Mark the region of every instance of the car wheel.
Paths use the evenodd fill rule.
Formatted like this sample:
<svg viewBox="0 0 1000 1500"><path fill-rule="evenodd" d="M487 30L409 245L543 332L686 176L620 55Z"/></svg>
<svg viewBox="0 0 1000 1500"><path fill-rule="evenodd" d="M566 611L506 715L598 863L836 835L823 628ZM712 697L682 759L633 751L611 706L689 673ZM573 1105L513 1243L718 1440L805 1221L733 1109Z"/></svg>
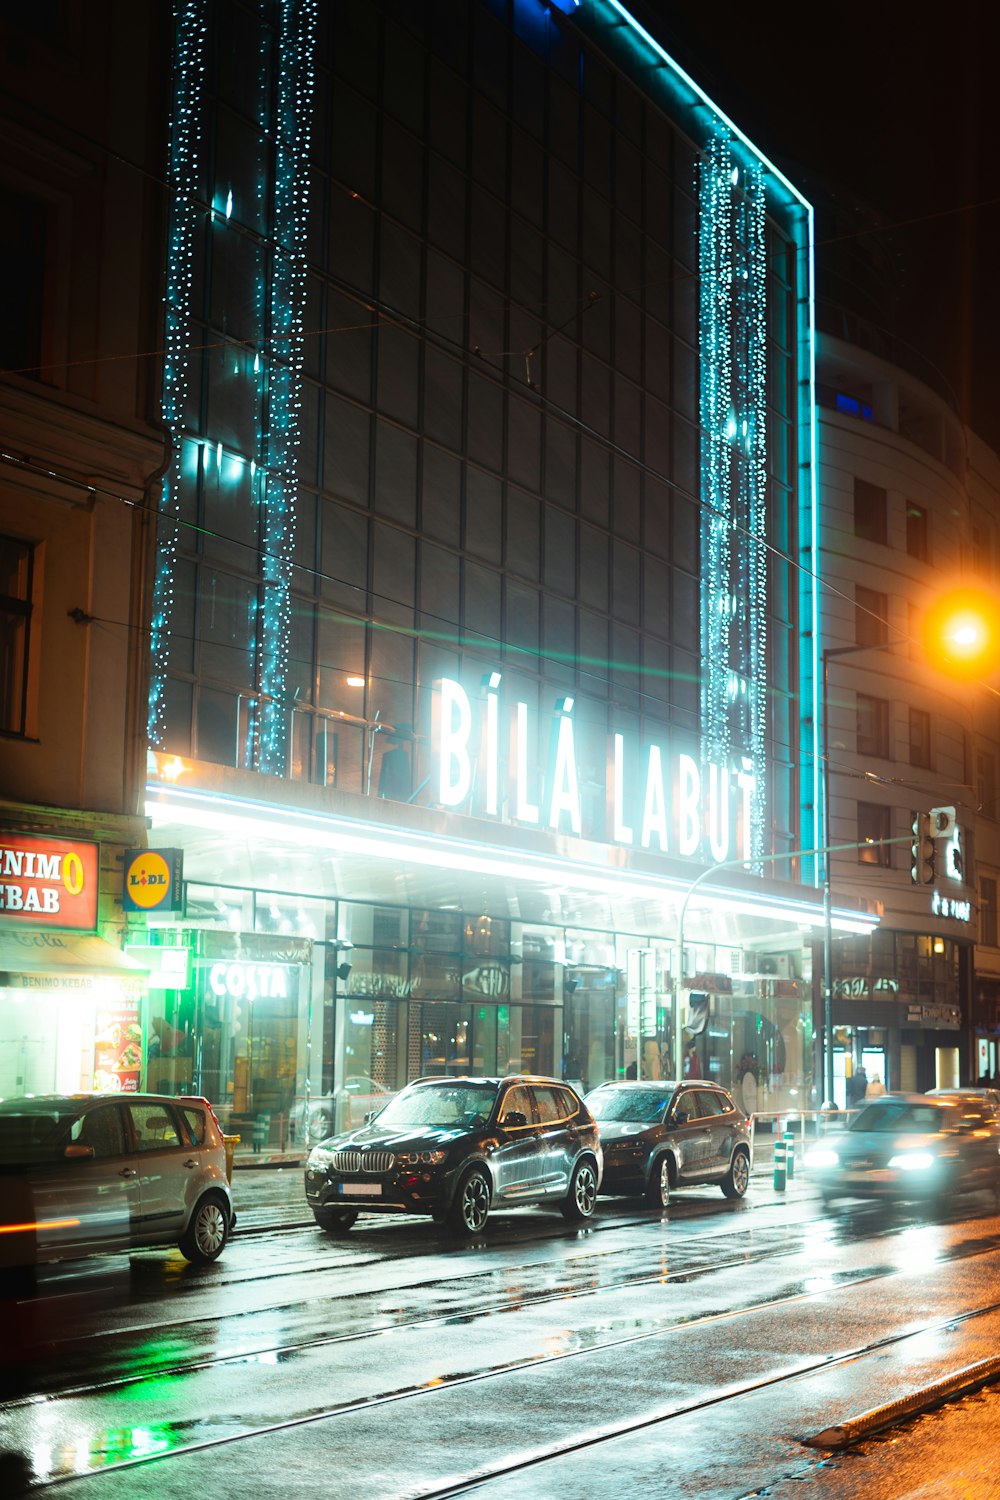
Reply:
<svg viewBox="0 0 1000 1500"><path fill-rule="evenodd" d="M571 1181L569 1194L560 1206L563 1216L569 1221L579 1221L589 1218L594 1210L597 1193L597 1177L594 1164L587 1159L576 1164Z"/></svg>
<svg viewBox="0 0 1000 1500"><path fill-rule="evenodd" d="M448 1216L448 1222L453 1232L462 1237L468 1237L480 1232L486 1224L489 1211L491 1194L489 1181L481 1168L473 1167L463 1177L459 1183Z"/></svg>
<svg viewBox="0 0 1000 1500"><path fill-rule="evenodd" d="M191 1262L197 1264L209 1264L216 1260L224 1248L229 1230L229 1211L225 1199L217 1193L208 1193L199 1200L186 1230L178 1242L181 1253Z"/></svg>
<svg viewBox="0 0 1000 1500"><path fill-rule="evenodd" d="M358 1209L338 1209L320 1208L313 1210L314 1219L319 1227L329 1234L333 1235L345 1233L351 1229L358 1217Z"/></svg>
<svg viewBox="0 0 1000 1500"><path fill-rule="evenodd" d="M670 1166L668 1153L663 1153L655 1159L652 1165L645 1195L647 1203L653 1208L662 1209L668 1207L670 1192Z"/></svg>
<svg viewBox="0 0 1000 1500"><path fill-rule="evenodd" d="M742 1198L746 1193L750 1176L750 1166L748 1154L743 1149L738 1149L733 1156L730 1168L720 1184L723 1193L728 1199Z"/></svg>
<svg viewBox="0 0 1000 1500"><path fill-rule="evenodd" d="M328 1112L322 1109L316 1109L310 1113L308 1120L307 1133L309 1144L316 1144L330 1137L334 1132L332 1120Z"/></svg>

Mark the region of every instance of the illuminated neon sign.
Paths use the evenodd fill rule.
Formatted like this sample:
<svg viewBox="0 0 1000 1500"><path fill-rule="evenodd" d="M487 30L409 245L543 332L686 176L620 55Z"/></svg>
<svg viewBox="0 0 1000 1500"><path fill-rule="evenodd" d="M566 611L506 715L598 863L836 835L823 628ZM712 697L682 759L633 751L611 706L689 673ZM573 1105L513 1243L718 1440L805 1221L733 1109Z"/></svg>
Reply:
<svg viewBox="0 0 1000 1500"><path fill-rule="evenodd" d="M484 702L475 705L459 681L445 677L435 682L431 740L433 797L442 807L456 809L472 805L478 814L580 836L582 827L581 797L571 700L564 700L551 719L544 774L535 770L530 752L533 728L529 704L519 700L502 715L497 685L490 685ZM688 752L669 753L656 742L646 745L638 756L638 785L627 769L636 764L638 747L623 733L614 733L607 760L606 781L609 835L614 843L692 857L704 852L717 864L749 852L756 781L746 761L701 764ZM502 759L504 728L510 753Z"/></svg>

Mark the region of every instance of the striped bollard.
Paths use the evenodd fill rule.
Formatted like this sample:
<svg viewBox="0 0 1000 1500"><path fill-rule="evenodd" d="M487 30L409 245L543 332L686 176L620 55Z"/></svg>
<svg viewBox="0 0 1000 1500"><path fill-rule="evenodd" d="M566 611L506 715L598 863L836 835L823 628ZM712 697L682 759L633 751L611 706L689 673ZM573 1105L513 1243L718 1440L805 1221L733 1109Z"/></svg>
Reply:
<svg viewBox="0 0 1000 1500"><path fill-rule="evenodd" d="M773 1162L774 1169L773 1178L773 1186L775 1191L784 1192L786 1187L786 1142L782 1137L775 1142Z"/></svg>
<svg viewBox="0 0 1000 1500"><path fill-rule="evenodd" d="M784 1140L786 1147L786 1175L788 1182L795 1178L795 1162L794 1139L793 1132L789 1128L784 1135Z"/></svg>

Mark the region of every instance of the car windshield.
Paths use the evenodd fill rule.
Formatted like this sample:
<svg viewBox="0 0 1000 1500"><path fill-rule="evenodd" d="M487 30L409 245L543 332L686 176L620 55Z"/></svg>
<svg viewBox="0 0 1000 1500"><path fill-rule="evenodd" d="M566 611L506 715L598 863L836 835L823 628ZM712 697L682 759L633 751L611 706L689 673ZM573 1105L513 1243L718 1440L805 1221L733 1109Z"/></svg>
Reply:
<svg viewBox="0 0 1000 1500"><path fill-rule="evenodd" d="M849 1127L851 1131L864 1132L909 1133L915 1134L939 1131L949 1125L953 1112L933 1105L894 1100L883 1102L873 1102L861 1110L852 1121Z"/></svg>
<svg viewBox="0 0 1000 1500"><path fill-rule="evenodd" d="M50 1100L44 1103L28 1101L6 1101L0 1104L0 1162L6 1165L51 1156L59 1145L67 1124L78 1112L77 1106L68 1104L61 1106L59 1102Z"/></svg>
<svg viewBox="0 0 1000 1500"><path fill-rule="evenodd" d="M462 1127L469 1128L488 1122L496 1101L498 1086L494 1081L480 1084L448 1083L421 1085L406 1089L389 1102L377 1117L378 1126L391 1129L437 1127Z"/></svg>
<svg viewBox="0 0 1000 1500"><path fill-rule="evenodd" d="M653 1123L661 1119L674 1091L674 1085L670 1084L661 1089L654 1089L619 1087L596 1091L587 1096L586 1104L597 1121L621 1123Z"/></svg>

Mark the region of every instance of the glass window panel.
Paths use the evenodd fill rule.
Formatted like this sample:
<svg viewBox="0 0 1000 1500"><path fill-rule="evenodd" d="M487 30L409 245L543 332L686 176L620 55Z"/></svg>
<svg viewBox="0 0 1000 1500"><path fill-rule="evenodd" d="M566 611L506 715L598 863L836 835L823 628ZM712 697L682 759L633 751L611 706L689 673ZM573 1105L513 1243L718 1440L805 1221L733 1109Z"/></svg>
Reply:
<svg viewBox="0 0 1000 1500"><path fill-rule="evenodd" d="M460 564L458 555L424 541L420 541L420 604L423 612L418 628L444 632L457 638L459 620Z"/></svg>
<svg viewBox="0 0 1000 1500"><path fill-rule="evenodd" d="M350 189L370 201L375 198L377 179L377 151L378 113L375 107L346 84L338 82L331 90L331 166L333 175Z"/></svg>
<svg viewBox="0 0 1000 1500"><path fill-rule="evenodd" d="M472 372L468 378L468 449L470 458L498 472L502 466L503 395L500 389L484 377ZM494 347L499 350L503 346L499 341Z"/></svg>
<svg viewBox="0 0 1000 1500"><path fill-rule="evenodd" d="M432 153L429 166L428 231L431 240L457 259L465 259L465 206L466 178L442 158Z"/></svg>
<svg viewBox="0 0 1000 1500"><path fill-rule="evenodd" d="M541 447L541 419L539 409L512 396L508 402L508 471L511 477L526 487L537 491L540 487Z"/></svg>
<svg viewBox="0 0 1000 1500"><path fill-rule="evenodd" d="M415 541L413 537L386 525L375 523L373 543L374 562L373 583L373 611L382 620L412 627L415 580Z"/></svg>
<svg viewBox="0 0 1000 1500"><path fill-rule="evenodd" d="M511 571L536 580L539 575L540 553L539 529L540 525L539 504L537 499L511 487L508 491L506 526L507 535L506 548L506 566Z"/></svg>
<svg viewBox="0 0 1000 1500"><path fill-rule="evenodd" d="M632 624L639 624L640 584L640 554L638 549L616 540L613 545L613 612L620 619Z"/></svg>
<svg viewBox="0 0 1000 1500"><path fill-rule="evenodd" d="M410 526L415 525L417 484L417 439L386 421L376 420L374 509L384 515ZM377 549L374 564L379 565Z"/></svg>
<svg viewBox="0 0 1000 1500"><path fill-rule="evenodd" d="M582 603L605 612L608 607L608 539L606 534L593 527L582 525L580 529L580 598Z"/></svg>
<svg viewBox="0 0 1000 1500"><path fill-rule="evenodd" d="M417 236L383 215L381 220L380 243L380 273L379 282L381 299L389 310L402 313L408 317L418 319L420 315L420 289L421 241Z"/></svg>
<svg viewBox="0 0 1000 1500"><path fill-rule="evenodd" d="M499 565L501 559L501 536L502 492L500 482L482 471L469 467L466 471L466 508L465 545L469 551Z"/></svg>
<svg viewBox="0 0 1000 1500"><path fill-rule="evenodd" d="M369 498L370 414L328 393L325 402L323 488L367 508Z"/></svg>
<svg viewBox="0 0 1000 1500"><path fill-rule="evenodd" d="M329 500L322 500L320 510L320 568L319 591L326 600L336 603L349 610L365 612L367 596L369 517Z"/></svg>
<svg viewBox="0 0 1000 1500"><path fill-rule="evenodd" d="M366 295L370 295L373 289L375 218L374 212L362 198L354 196L350 190L338 190L334 187L330 194L331 201L329 235L329 260L332 273L349 285Z"/></svg>
<svg viewBox="0 0 1000 1500"><path fill-rule="evenodd" d="M332 289L327 289L326 383L366 403L370 400L371 391L371 367L375 324L370 314L350 299L342 298Z"/></svg>
<svg viewBox="0 0 1000 1500"><path fill-rule="evenodd" d="M576 522L574 518L553 506L546 506L544 514L544 541L545 557L544 580L547 588L574 598L576 590Z"/></svg>
<svg viewBox="0 0 1000 1500"><path fill-rule="evenodd" d="M466 560L464 567L464 634L468 637L479 637L491 644L498 643L501 637L500 614L500 574Z"/></svg>
<svg viewBox="0 0 1000 1500"><path fill-rule="evenodd" d="M422 496L421 515L423 532L452 543L459 539L461 523L461 467L458 460L427 443L423 452Z"/></svg>
<svg viewBox="0 0 1000 1500"><path fill-rule="evenodd" d="M506 615L506 639L511 646L532 653L539 651L539 596L537 591L515 583L509 578L506 583L507 610Z"/></svg>
<svg viewBox="0 0 1000 1500"><path fill-rule="evenodd" d="M463 370L461 364L428 344L425 349L424 430L428 436L457 452L462 450L462 408Z"/></svg>

